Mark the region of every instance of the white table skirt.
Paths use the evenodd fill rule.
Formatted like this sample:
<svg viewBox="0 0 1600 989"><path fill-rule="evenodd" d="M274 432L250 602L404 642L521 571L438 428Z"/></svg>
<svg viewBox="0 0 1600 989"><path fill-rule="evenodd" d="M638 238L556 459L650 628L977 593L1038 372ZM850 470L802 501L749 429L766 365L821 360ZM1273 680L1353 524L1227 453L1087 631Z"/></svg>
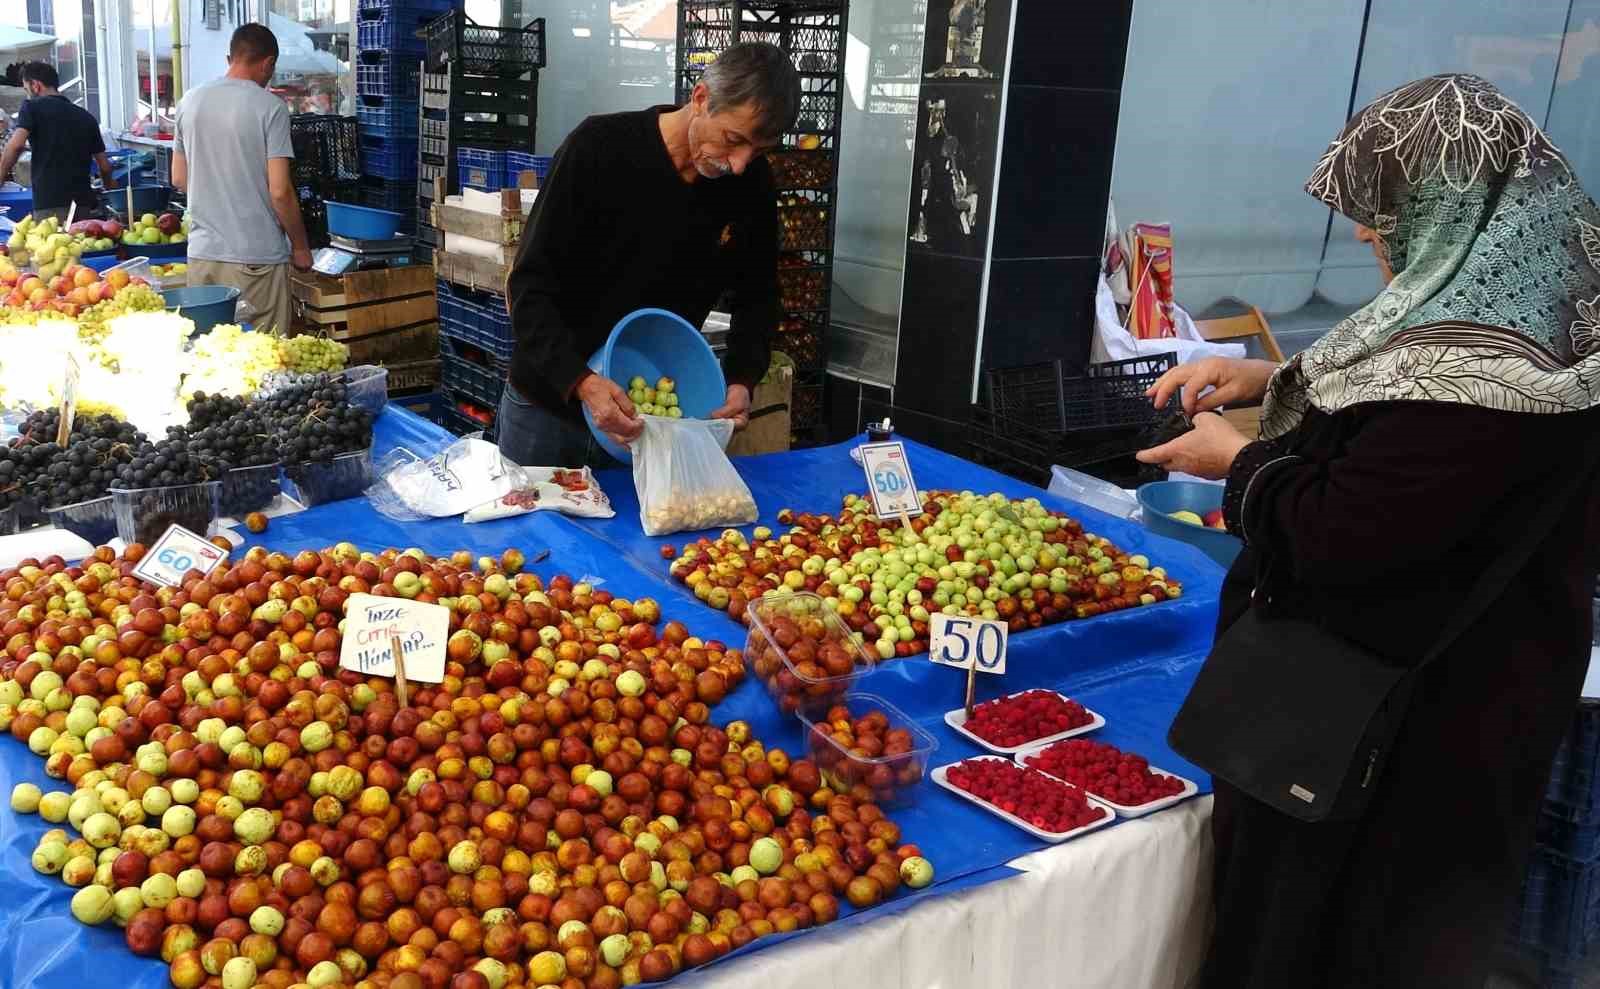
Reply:
<svg viewBox="0 0 1600 989"><path fill-rule="evenodd" d="M1211 796L1020 858L1010 864L1025 874L920 903L908 910L845 930L819 930L776 947L711 968L694 980L697 989L1116 989L1182 989L1199 968L1209 930L1212 843L1210 834Z"/></svg>

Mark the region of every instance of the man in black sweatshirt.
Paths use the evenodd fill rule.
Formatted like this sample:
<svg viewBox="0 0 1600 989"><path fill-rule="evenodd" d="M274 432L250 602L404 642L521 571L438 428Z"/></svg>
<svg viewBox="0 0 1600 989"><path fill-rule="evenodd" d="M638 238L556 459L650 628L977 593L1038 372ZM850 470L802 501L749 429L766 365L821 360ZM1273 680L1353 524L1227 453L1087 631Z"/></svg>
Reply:
<svg viewBox="0 0 1600 989"><path fill-rule="evenodd" d="M581 408L587 405L597 425L622 444L637 438L644 426L622 385L590 372L586 363L622 317L640 308L667 309L699 327L724 291L731 297L732 318L724 369L728 385L726 403L712 415L746 424L752 390L768 368L770 337L778 319L776 194L770 169L763 156L795 122L800 98L798 75L787 55L767 43L745 43L730 48L708 67L686 105L589 117L560 146L530 214L506 290L517 343L497 418L499 446L509 459L527 466L573 466L605 457L583 423Z"/></svg>

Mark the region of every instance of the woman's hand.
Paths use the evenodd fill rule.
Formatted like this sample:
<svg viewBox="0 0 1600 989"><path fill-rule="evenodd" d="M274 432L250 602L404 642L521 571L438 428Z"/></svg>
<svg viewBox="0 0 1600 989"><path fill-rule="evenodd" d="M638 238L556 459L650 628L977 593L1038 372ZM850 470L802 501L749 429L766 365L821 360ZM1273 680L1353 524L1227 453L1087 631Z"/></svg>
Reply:
<svg viewBox="0 0 1600 989"><path fill-rule="evenodd" d="M1218 414L1204 414L1195 417L1193 430L1165 444L1138 452L1136 456L1140 462L1158 465L1165 469L1214 480L1226 477L1239 451L1250 442Z"/></svg>
<svg viewBox="0 0 1600 989"><path fill-rule="evenodd" d="M1257 403L1265 396L1268 383L1278 365L1270 361L1231 358L1211 357L1188 364L1181 365L1165 373L1146 393L1158 408L1165 407L1174 392L1181 389L1183 409L1191 416L1227 405ZM1213 389L1202 397L1201 393L1208 387Z"/></svg>

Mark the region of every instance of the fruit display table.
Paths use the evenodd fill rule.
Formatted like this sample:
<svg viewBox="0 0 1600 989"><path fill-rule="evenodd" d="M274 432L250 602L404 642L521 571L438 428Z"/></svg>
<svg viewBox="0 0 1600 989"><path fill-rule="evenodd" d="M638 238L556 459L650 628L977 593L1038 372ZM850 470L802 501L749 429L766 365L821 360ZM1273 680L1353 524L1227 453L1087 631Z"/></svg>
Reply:
<svg viewBox="0 0 1600 989"><path fill-rule="evenodd" d="M1075 986L1181 986L1197 962L1209 903L1209 780L1167 748L1164 734L1211 640L1222 571L1197 551L918 444L906 444L920 486L1042 497L1131 552L1144 553L1184 586L1180 599L1013 635L1006 676L979 678L980 700L1037 686L1057 689L1104 716L1108 724L1093 735L1201 784L1201 798L1052 847L926 781L891 818L937 867L936 884L862 912L846 908L837 922L806 931L763 938L682 981L700 986L815 984L819 972L849 973L839 984L1018 985L1066 981ZM624 598L654 597L665 616L685 622L699 635L743 647L747 630L668 577L661 542L640 535L637 503L626 471L597 474L618 513L614 520L574 520L547 512L466 526L457 519L398 524L359 501L336 502L274 520L269 531L249 539L289 553L345 540L369 549L415 546L434 554L466 548L475 555L520 548L543 578L569 573ZM0 820L0 986L117 985L153 989L166 985L166 965L129 954L116 927L83 928L67 913L71 889L30 869L29 852L48 823L4 810ZM864 481L844 445L737 460L761 511L760 523L775 527L778 510L831 511ZM982 752L944 723L944 713L960 706L965 675L915 656L883 662L862 685L892 702L938 742L929 766L943 766ZM712 711L718 724L744 718L767 744L802 753L806 745L798 720L781 714L757 677L749 677ZM375 426L375 456L397 446L430 453L448 440L434 426L391 406ZM22 780L46 784L40 761L12 739L0 737L0 793Z"/></svg>

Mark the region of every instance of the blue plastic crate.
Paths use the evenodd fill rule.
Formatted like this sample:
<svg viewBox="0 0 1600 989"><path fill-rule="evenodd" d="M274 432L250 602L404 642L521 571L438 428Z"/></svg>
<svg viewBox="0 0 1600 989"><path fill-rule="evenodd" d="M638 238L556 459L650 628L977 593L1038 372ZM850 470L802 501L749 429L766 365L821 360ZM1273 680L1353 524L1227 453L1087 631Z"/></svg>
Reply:
<svg viewBox="0 0 1600 989"><path fill-rule="evenodd" d="M450 403L441 392L429 392L423 394L400 397L391 397L390 404L399 406L435 424L444 425L447 410L451 410Z"/></svg>
<svg viewBox="0 0 1600 989"><path fill-rule="evenodd" d="M1553 959L1573 959L1581 956L1600 932L1600 863L1575 862L1545 848L1537 846L1531 856L1519 910L1514 916L1510 934L1517 943L1537 948Z"/></svg>
<svg viewBox="0 0 1600 989"><path fill-rule="evenodd" d="M362 180L358 188L360 204L374 208L400 212L414 211L418 208L415 196L415 187L410 180L393 181L379 178L367 178Z"/></svg>
<svg viewBox="0 0 1600 989"><path fill-rule="evenodd" d="M425 41L414 36L419 25L413 21L391 17L383 17L370 20L362 20L357 22L357 39L359 52L363 54L374 52L397 56L422 56L425 52Z"/></svg>
<svg viewBox="0 0 1600 989"><path fill-rule="evenodd" d="M393 180L414 180L417 173L417 155L415 141L398 140L380 135L371 135L364 132L362 136L362 158L364 175Z"/></svg>
<svg viewBox="0 0 1600 989"><path fill-rule="evenodd" d="M508 364L514 352L515 339L505 297L492 293L472 290L440 280L437 291L442 333L478 347L496 361Z"/></svg>
<svg viewBox="0 0 1600 989"><path fill-rule="evenodd" d="M509 372L509 362L500 359L477 345L449 335L440 335L440 357L447 356L462 360L493 372L498 378L505 379Z"/></svg>
<svg viewBox="0 0 1600 989"><path fill-rule="evenodd" d="M454 435L461 436L476 432L482 432L486 440L491 441L495 439L495 427L493 423L486 425L472 418L450 404L444 411L440 425ZM450 397L447 394L446 399L448 403Z"/></svg>
<svg viewBox="0 0 1600 989"><path fill-rule="evenodd" d="M362 136L372 135L384 138L397 138L408 139L415 145L418 131L418 115L416 102L362 95L358 97L357 116Z"/></svg>
<svg viewBox="0 0 1600 989"><path fill-rule="evenodd" d="M460 0L390 0L359 0L358 21L390 16L400 13L407 13L432 18L461 6Z"/></svg>
<svg viewBox="0 0 1600 989"><path fill-rule="evenodd" d="M485 191L498 191L505 186L505 151L462 147L457 149L457 161L460 184Z"/></svg>
<svg viewBox="0 0 1600 989"><path fill-rule="evenodd" d="M550 156L543 156L517 151L506 151L505 156L505 186L509 188L517 187L521 173L530 170L535 173L541 185L546 177L552 160Z"/></svg>
<svg viewBox="0 0 1600 989"><path fill-rule="evenodd" d="M420 81L421 58L407 58L403 53L376 53L363 51L355 65L357 93L362 96L395 97L402 100L417 100L420 96Z"/></svg>
<svg viewBox="0 0 1600 989"><path fill-rule="evenodd" d="M505 373L447 353L447 347L441 346L441 386L448 391L492 409L497 408L505 385Z"/></svg>

